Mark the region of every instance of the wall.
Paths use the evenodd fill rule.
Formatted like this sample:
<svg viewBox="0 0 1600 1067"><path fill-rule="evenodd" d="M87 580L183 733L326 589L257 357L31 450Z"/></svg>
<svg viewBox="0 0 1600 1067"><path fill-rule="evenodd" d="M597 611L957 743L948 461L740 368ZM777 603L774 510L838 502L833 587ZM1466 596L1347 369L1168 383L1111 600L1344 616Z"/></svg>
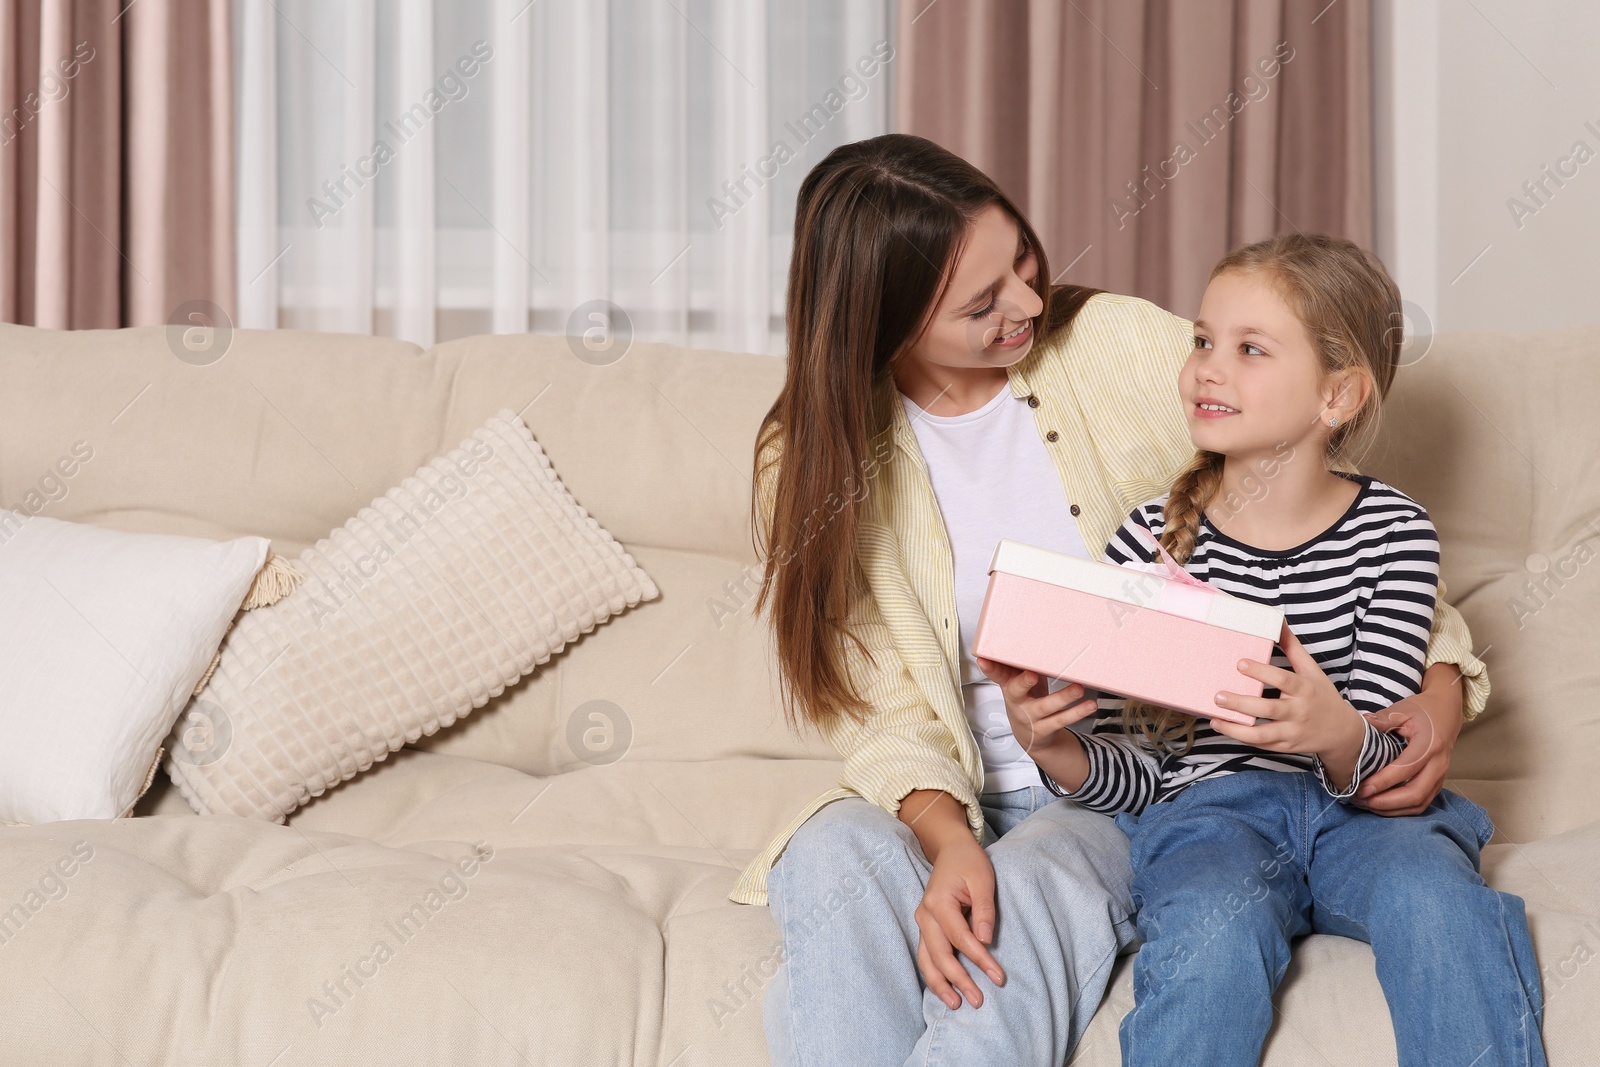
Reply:
<svg viewBox="0 0 1600 1067"><path fill-rule="evenodd" d="M1377 83L1378 250L1398 278L1418 332L1487 329L1526 331L1600 322L1600 66L1592 53L1600 38L1600 5L1587 0L1376 0L1374 23Z"/></svg>

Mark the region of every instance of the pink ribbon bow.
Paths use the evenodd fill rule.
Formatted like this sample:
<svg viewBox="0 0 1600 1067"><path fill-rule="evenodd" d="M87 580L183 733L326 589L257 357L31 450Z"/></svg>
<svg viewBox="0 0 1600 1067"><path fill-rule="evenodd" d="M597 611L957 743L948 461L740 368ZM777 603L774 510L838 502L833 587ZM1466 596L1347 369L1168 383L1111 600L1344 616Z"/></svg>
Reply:
<svg viewBox="0 0 1600 1067"><path fill-rule="evenodd" d="M1148 548L1154 549L1160 562L1121 565L1144 571L1169 580L1163 583L1155 603L1147 605L1167 613L1203 622L1208 620L1215 596L1219 591L1186 572L1161 545L1149 530L1141 526L1134 526L1134 535Z"/></svg>

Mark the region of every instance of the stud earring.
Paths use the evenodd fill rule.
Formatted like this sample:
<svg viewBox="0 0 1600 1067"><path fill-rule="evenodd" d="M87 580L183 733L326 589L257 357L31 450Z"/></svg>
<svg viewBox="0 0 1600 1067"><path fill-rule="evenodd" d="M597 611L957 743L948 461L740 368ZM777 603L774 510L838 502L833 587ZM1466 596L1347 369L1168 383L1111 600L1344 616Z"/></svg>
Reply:
<svg viewBox="0 0 1600 1067"><path fill-rule="evenodd" d="M1327 424L1332 428L1337 426L1338 420L1338 416L1331 416Z"/></svg>

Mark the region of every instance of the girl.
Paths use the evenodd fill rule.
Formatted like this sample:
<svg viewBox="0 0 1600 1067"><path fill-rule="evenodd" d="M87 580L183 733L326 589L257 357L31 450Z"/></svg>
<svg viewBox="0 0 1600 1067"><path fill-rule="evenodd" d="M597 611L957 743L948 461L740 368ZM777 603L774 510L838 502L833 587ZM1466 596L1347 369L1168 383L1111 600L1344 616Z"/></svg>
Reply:
<svg viewBox="0 0 1600 1067"><path fill-rule="evenodd" d="M1376 257L1341 239L1297 234L1246 245L1213 268L1179 384L1197 454L1166 494L1136 508L1106 548L1111 563L1146 559L1140 531L1148 531L1190 573L1227 593L1283 608L1287 621L1272 665L1242 660L1238 670L1267 687L1262 698L1218 692L1217 705L1257 717L1252 727L1103 698L1085 734L1063 728L1086 717L1080 708L1014 721L1052 791L1108 814L1130 835L1138 927L1145 942L1134 963L1135 1008L1121 1022L1123 1064L1256 1064L1272 1019L1272 996L1289 962L1291 938L1312 932L1348 935L1371 944L1395 1029L1400 1065L1544 1064L1539 977L1521 898L1489 888L1478 873L1479 851L1494 831L1482 807L1446 789L1419 815L1386 820L1347 803L1363 781L1403 755L1404 739L1382 731L1370 716L1418 691L1435 602L1440 547L1425 509L1397 489L1355 471L1399 362L1400 295Z"/></svg>
<svg viewBox="0 0 1600 1067"><path fill-rule="evenodd" d="M729 898L770 908L785 952L765 992L765 1022L773 1064L1062 1064L1098 1008L1115 956L1134 942L1127 839L1109 817L1052 795L1011 730L998 683L968 652L995 538L1006 535L1096 556L1131 507L1175 475L1193 453L1177 403L1162 392L1191 349L1191 324L1145 301L1059 284L1027 220L983 172L924 138L895 133L837 147L805 177L798 196L787 306L787 378L756 439L751 522L766 562L757 607L768 606L785 706L796 726L816 727L840 754L837 783L804 805L742 872ZM1442 738L1408 775L1379 773L1359 802L1390 813L1427 805L1442 782L1464 707L1477 711L1488 686L1459 613L1439 602L1423 693L1392 711L1422 738ZM1081 701L1082 691L1069 685L1050 698Z"/></svg>

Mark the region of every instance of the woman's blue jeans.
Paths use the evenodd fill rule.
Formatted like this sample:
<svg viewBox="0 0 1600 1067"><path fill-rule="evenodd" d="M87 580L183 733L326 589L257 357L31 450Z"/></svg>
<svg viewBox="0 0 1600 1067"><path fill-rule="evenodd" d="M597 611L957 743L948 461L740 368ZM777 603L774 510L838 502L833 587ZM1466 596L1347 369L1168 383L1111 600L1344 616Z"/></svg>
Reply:
<svg viewBox="0 0 1600 1067"><path fill-rule="evenodd" d="M914 917L932 869L910 827L861 797L841 799L818 810L793 836L768 876L769 906L783 938L783 961L765 993L764 1019L774 1067L900 1067L907 1064L1005 1064L1009 1067L1061 1067L1100 1004L1116 955L1133 943L1128 840L1110 818L1055 796L1041 785L980 797L986 819L984 843L996 873L996 918L990 950L1006 975L998 988L967 956L956 955L983 994L982 1006L952 1009L924 986L915 958L921 935Z"/></svg>
<svg viewBox="0 0 1600 1067"><path fill-rule="evenodd" d="M1311 932L1343 935L1370 943L1391 1016L1401 1067L1545 1066L1540 978L1521 897L1487 887L1478 870L1480 848L1492 837L1493 826L1482 806L1445 789L1420 816L1385 817L1337 802L1310 773L1247 770L1202 781L1137 816L1119 815L1116 823L1129 833L1142 946L1134 962L1135 1007L1122 1021L1120 1035L1124 1067L1179 1064L1256 1065L1273 1016L1272 997L1290 960L1290 939ZM1390 1019L1349 1020L1352 1026L1386 1026Z"/></svg>

